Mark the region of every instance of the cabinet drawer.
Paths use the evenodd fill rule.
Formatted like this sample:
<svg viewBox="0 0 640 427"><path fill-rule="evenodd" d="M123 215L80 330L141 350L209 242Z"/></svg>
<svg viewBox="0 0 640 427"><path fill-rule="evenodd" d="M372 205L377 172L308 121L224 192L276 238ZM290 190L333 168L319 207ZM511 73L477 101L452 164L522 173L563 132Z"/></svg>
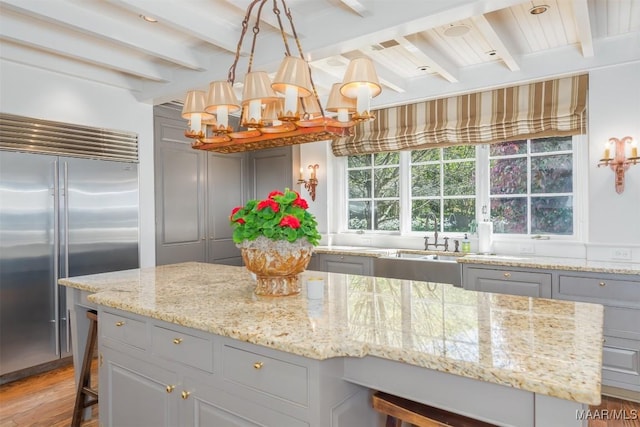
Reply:
<svg viewBox="0 0 640 427"><path fill-rule="evenodd" d="M551 274L547 273L515 271L511 270L493 270L473 268L468 268L464 274L464 287L471 290L496 293L545 298L551 298Z"/></svg>
<svg viewBox="0 0 640 427"><path fill-rule="evenodd" d="M613 305L620 304L626 306L634 306L640 308L640 282L634 281L611 279L604 277L588 277L561 275L559 277L558 292L560 298L585 301Z"/></svg>
<svg viewBox="0 0 640 427"><path fill-rule="evenodd" d="M102 336L142 349L147 348L146 331L146 322L138 320L105 311L100 314L99 324Z"/></svg>
<svg viewBox="0 0 640 427"><path fill-rule="evenodd" d="M154 326L152 330L152 343L153 353L158 356L167 359L172 360L201 369L208 372L213 372L213 344L211 340L184 333L179 331L158 326Z"/></svg>
<svg viewBox="0 0 640 427"><path fill-rule="evenodd" d="M604 305L604 326L605 334L617 336L619 337L640 340L640 310L631 308L614 307Z"/></svg>
<svg viewBox="0 0 640 427"><path fill-rule="evenodd" d="M615 337L606 336L603 346L603 379L608 379L638 385L640 385L640 342L633 340L628 340Z"/></svg>
<svg viewBox="0 0 640 427"><path fill-rule="evenodd" d="M262 354L251 352L228 346L224 346L223 353L223 374L226 379L288 401L307 406L308 402L308 372L306 367L269 357Z"/></svg>

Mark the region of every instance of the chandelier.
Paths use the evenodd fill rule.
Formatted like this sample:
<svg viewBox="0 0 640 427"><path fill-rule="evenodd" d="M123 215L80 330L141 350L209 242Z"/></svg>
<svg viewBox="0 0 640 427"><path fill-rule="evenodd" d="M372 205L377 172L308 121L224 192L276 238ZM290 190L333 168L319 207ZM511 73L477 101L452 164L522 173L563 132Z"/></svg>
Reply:
<svg viewBox="0 0 640 427"><path fill-rule="evenodd" d="M195 140L191 146L196 149L228 153L291 145L324 140L351 135L353 128L358 122L373 119L370 109L370 100L382 92L374 66L368 57L353 58L349 63L342 82L333 84L325 108L320 103L309 65L305 59L295 28L290 10L284 0L273 0L272 11L276 17L284 46L285 56L272 81L266 71L256 71L252 70L257 37L260 32L260 22L263 8L269 0L253 0L247 8L242 25L242 30L235 54L235 58L228 72L227 81L211 81L208 91L192 90L187 92L181 116L189 121L189 128L184 135ZM236 96L233 87L243 42L256 8L253 30L253 37L240 102ZM279 2L290 25L290 36L284 31ZM229 125L229 115L240 115L238 130ZM289 45L289 38L293 39L297 48L297 56L292 54ZM325 116L325 111L335 113L336 117Z"/></svg>

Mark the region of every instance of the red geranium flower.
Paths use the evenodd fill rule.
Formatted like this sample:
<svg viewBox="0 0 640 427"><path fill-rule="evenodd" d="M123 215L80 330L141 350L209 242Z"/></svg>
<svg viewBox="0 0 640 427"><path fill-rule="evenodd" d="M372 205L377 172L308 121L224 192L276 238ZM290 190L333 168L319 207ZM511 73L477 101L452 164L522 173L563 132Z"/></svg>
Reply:
<svg viewBox="0 0 640 427"><path fill-rule="evenodd" d="M280 221L279 226L284 227L288 226L294 229L298 229L300 226L300 221L296 217L291 215L287 215Z"/></svg>
<svg viewBox="0 0 640 427"><path fill-rule="evenodd" d="M300 207L304 209L308 209L308 204L305 199L298 197L297 199L292 202L292 205Z"/></svg>
<svg viewBox="0 0 640 427"><path fill-rule="evenodd" d="M274 212L278 212L279 210L279 204L275 201L271 199L266 199L258 203L257 208L259 210L261 210L267 207L270 207Z"/></svg>
<svg viewBox="0 0 640 427"><path fill-rule="evenodd" d="M270 192L268 196L268 199L271 199L276 196L281 196L285 195L281 192L276 190L271 192Z"/></svg>
<svg viewBox="0 0 640 427"><path fill-rule="evenodd" d="M233 219L234 216L240 209L241 211L242 207L235 207L234 209L233 207L231 214L229 218L230 220L244 225L245 221L243 218Z"/></svg>

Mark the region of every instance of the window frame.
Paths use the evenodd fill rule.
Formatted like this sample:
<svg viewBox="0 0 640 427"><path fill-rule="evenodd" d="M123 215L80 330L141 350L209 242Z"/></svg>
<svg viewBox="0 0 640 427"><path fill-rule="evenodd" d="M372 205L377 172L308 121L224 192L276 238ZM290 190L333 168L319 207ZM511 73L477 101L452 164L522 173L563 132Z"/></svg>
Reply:
<svg viewBox="0 0 640 427"><path fill-rule="evenodd" d="M334 187L335 194L341 195L335 203L336 208L328 216L330 220L329 229L338 234L367 234L372 236L379 235L417 237L423 237L426 233L422 231L411 231L411 185L410 178L411 154L409 150L399 152L400 158L399 164L400 172L400 231L362 230L348 230L348 203L347 156L334 157L335 178ZM587 237L584 225L588 223L588 213L586 209L586 196L588 189L587 169L588 157L588 135L576 135L572 137L573 151L573 196L574 200L573 223L573 235L549 235L553 240L571 242L584 242ZM489 144L476 145L476 221L483 219L482 206L490 207L489 184ZM537 235L525 234L494 234L493 241L528 241L535 239ZM462 238L465 232L445 232L448 237Z"/></svg>

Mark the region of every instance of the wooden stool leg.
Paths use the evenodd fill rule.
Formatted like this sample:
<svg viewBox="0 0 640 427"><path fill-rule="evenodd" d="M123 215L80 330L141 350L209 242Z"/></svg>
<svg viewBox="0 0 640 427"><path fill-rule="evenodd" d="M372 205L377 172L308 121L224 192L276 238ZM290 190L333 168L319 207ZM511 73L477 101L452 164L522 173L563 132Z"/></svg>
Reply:
<svg viewBox="0 0 640 427"><path fill-rule="evenodd" d="M71 427L80 427L82 420L83 409L98 403L98 394L95 390L91 389L91 366L93 358L93 354L97 339L97 313L91 310L86 313L90 323L87 341L76 396Z"/></svg>

